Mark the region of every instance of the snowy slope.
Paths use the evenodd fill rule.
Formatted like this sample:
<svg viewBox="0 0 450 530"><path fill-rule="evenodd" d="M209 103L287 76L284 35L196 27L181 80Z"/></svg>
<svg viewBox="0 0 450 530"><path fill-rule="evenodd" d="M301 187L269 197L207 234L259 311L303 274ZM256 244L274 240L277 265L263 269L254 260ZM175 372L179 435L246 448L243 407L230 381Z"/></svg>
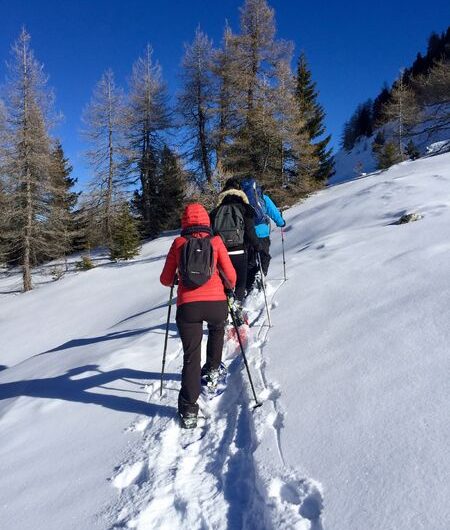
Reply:
<svg viewBox="0 0 450 530"><path fill-rule="evenodd" d="M233 341L224 352L230 373L228 388L220 398L201 402L201 426L195 434L181 432L176 425L175 409L182 355L172 318L163 398L159 400L159 376L168 292L157 281L171 238L167 237L147 243L135 262L118 265L104 263L92 271L69 275L58 282L41 285L32 293L0 296L0 363L6 367L0 373L0 519L7 530L100 529L115 528L160 529L291 528L319 530L445 530L450 520L449 379L449 297L450 153L392 167L389 171L326 189L286 212L287 283L282 280L280 231L273 232L273 261L268 285L273 327L268 329L261 296L252 297L247 304L252 323L247 353L259 398L265 403L253 412L247 377ZM404 212L420 212L424 218L412 224L392 225ZM9 277L0 280L0 292L7 292L16 283Z"/></svg>
<svg viewBox="0 0 450 530"><path fill-rule="evenodd" d="M372 150L373 143L378 132L383 132L387 140L396 141L392 123L374 131L372 137L360 137L355 143L354 147L349 151L341 148L335 155L335 174L327 181L330 186L351 180L375 171L377 167L377 162ZM439 130L429 134L421 133L417 133L412 139L421 156L428 154L441 154L449 151L449 147L448 130Z"/></svg>

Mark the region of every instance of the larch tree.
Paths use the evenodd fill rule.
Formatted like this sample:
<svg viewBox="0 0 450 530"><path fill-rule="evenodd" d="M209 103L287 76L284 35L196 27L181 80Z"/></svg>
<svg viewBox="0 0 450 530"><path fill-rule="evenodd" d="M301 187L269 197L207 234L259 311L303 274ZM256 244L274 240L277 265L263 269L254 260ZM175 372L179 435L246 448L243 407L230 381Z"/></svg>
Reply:
<svg viewBox="0 0 450 530"><path fill-rule="evenodd" d="M234 55L233 60L237 63L234 70L236 77L234 81L234 130L229 139L224 160L224 167L239 176L252 175L260 180L271 179L279 158L276 152L279 148L280 142L279 135L276 131L276 117L274 113L273 90L276 83L276 64L289 55L290 46L284 42L275 40L275 30L274 13L265 0L246 0L241 10L240 34L236 36L233 49Z"/></svg>
<svg viewBox="0 0 450 530"><path fill-rule="evenodd" d="M7 210L9 203L6 188L6 177L5 173L6 157L6 110L3 102L0 98L0 264L4 263L6 259L8 246L8 242L6 234L7 231L9 215Z"/></svg>
<svg viewBox="0 0 450 530"><path fill-rule="evenodd" d="M405 159L405 138L417 122L420 111L419 107L417 103L416 96L411 86L405 83L403 77L403 72L402 72L393 87L389 101L383 106L383 114L385 122L393 122L395 129L394 136L398 155L401 161Z"/></svg>
<svg viewBox="0 0 450 530"><path fill-rule="evenodd" d="M236 124L236 112L237 102L239 98L239 76L240 70L237 58L238 40L227 23L224 30L221 48L214 51L213 72L217 83L215 102L213 111L215 114L214 141L216 157L216 164L215 173L222 175L224 162L224 156L227 144L233 132L237 127L239 122Z"/></svg>
<svg viewBox="0 0 450 530"><path fill-rule="evenodd" d="M215 83L212 72L213 60L213 46L207 35L197 28L194 39L191 43L185 46L185 52L182 62L182 79L183 87L178 99L178 110L182 117L187 133L184 144L188 146L184 154L187 160L193 167L198 176L197 180L200 185L209 184L212 178L213 153L212 112L214 101Z"/></svg>
<svg viewBox="0 0 450 530"><path fill-rule="evenodd" d="M449 133L450 129L450 59L442 59L434 64L433 68L429 71L428 75L423 75L414 80L412 85L417 96L417 101L423 111L420 115L420 119L416 119L418 125L409 135L421 135L425 134L428 138L438 134L442 136Z"/></svg>
<svg viewBox="0 0 450 530"><path fill-rule="evenodd" d="M49 177L52 165L51 146L49 131L53 98L46 85L47 81L42 66L36 59L30 45L30 36L24 28L12 48L12 58L8 65L8 80L5 91L6 115L6 149L4 171L7 176L7 188L9 200L11 205L7 238L10 245L8 253L11 259L22 266L23 284L24 291L32 290L32 267L38 256L46 250L46 221L49 216Z"/></svg>
<svg viewBox="0 0 450 530"><path fill-rule="evenodd" d="M135 204L139 211L142 221L142 231L144 236L155 236L158 232L157 225L159 184L158 169L160 152L164 144L164 138L163 134L170 126L170 119L167 101L166 85L163 80L160 65L152 60L152 47L148 45L144 54L133 64L126 116L126 171L129 181L133 183L140 183L140 189L137 193Z"/></svg>
<svg viewBox="0 0 450 530"><path fill-rule="evenodd" d="M90 145L86 155L95 176L91 183L92 192L96 197L98 210L100 214L100 219L103 243L107 243L112 234L115 203L119 199L125 183L121 163L123 152L124 106L124 95L122 90L116 86L112 70L107 70L96 85L90 102L83 114L83 119L85 126L83 133Z"/></svg>

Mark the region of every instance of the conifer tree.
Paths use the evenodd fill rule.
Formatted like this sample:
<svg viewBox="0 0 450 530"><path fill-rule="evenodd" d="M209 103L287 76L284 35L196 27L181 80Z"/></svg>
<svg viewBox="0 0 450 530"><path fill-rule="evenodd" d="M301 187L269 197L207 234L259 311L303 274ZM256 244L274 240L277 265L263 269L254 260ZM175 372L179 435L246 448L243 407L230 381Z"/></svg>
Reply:
<svg viewBox="0 0 450 530"><path fill-rule="evenodd" d="M90 145L87 157L93 170L95 177L91 184L92 190L96 193L101 222L100 226L103 242L107 242L111 236L114 213L114 209L124 185L124 179L120 164L123 151L124 105L124 95L122 90L115 84L113 71L107 70L95 87L91 101L83 113L83 120L85 124L84 134Z"/></svg>
<svg viewBox="0 0 450 530"><path fill-rule="evenodd" d="M417 147L412 139L410 139L406 147L405 151L407 155L411 160L415 160L420 157L420 153Z"/></svg>
<svg viewBox="0 0 450 530"><path fill-rule="evenodd" d="M159 203L162 205L160 218L161 220L161 229L177 229L180 225L180 220L184 201L186 176L181 164L180 160L172 150L166 144L161 152L160 169L160 190Z"/></svg>
<svg viewBox="0 0 450 530"><path fill-rule="evenodd" d="M299 58L297 69L297 77L296 96L301 118L304 122L303 130L299 131L307 134L310 142L314 147L314 152L318 159L319 163L318 169L310 176L321 182L325 182L334 173L334 162L331 149L328 146L331 139L330 135L324 137L325 131L325 111L318 101L318 93L316 87L316 83L312 81L312 76L306 60L305 54L303 52Z"/></svg>
<svg viewBox="0 0 450 530"><path fill-rule="evenodd" d="M235 37L233 49L236 66L235 70L233 112L233 133L228 140L223 161L224 168L239 176L251 175L263 182L272 180L274 172L279 171L280 149L280 137L277 125L273 97L276 74L276 66L280 60L288 60L291 48L287 43L275 40L275 32L274 13L265 0L246 0L241 10L241 33Z"/></svg>
<svg viewBox="0 0 450 530"><path fill-rule="evenodd" d="M74 210L79 194L71 191L77 180L71 177L72 167L65 156L61 143L56 141L52 153L52 163L49 178L50 187L49 200L49 216L47 222L48 228L47 251L43 258L48 259L64 257L72 250L72 242L75 232L75 223Z"/></svg>
<svg viewBox="0 0 450 530"><path fill-rule="evenodd" d="M140 182L140 189L136 195L135 206L139 209L142 222L143 235L147 237L155 235L158 231L156 225L159 206L157 202L158 198L158 157L164 143L163 132L170 127L170 122L167 102L166 87L162 77L161 67L158 63L153 62L151 45L147 45L145 52L133 65L130 83L130 91L127 112L126 131L127 145L125 165L129 181L135 183Z"/></svg>
<svg viewBox="0 0 450 530"><path fill-rule="evenodd" d="M12 48L12 60L8 65L9 73L5 96L6 108L7 149L4 170L8 180L7 187L11 206L7 236L10 245L9 254L14 261L22 266L24 292L32 289L31 268L37 257L46 247L45 221L49 214L48 194L49 190L49 177L52 163L49 130L51 118L52 95L47 88L42 66L35 58L30 45L30 36L24 28Z"/></svg>
<svg viewBox="0 0 450 530"><path fill-rule="evenodd" d="M0 264L4 263L7 257L8 241L6 233L7 233L9 215L7 210L9 201L6 190L6 177L5 173L6 157L6 110L3 102L0 98Z"/></svg>
<svg viewBox="0 0 450 530"><path fill-rule="evenodd" d="M211 183L212 173L213 139L212 134L212 109L214 101L214 91L215 85L212 73L213 57L212 43L205 33L204 34L198 26L193 42L185 46L185 52L182 63L182 72L183 88L178 98L178 109L184 120L184 124L187 130L187 136L184 143L189 146L185 154L189 163L193 164L198 176L198 184Z"/></svg>
<svg viewBox="0 0 450 530"><path fill-rule="evenodd" d="M297 102L296 95L296 81L289 64L287 61L280 61L277 65L277 84L272 99L275 104L273 111L277 118L276 126L280 141L278 148L279 164L278 170L274 174L279 176L279 181L270 183L272 192L277 201L295 198L309 190L311 177L315 174L319 166L319 161L305 127L306 121Z"/></svg>
<svg viewBox="0 0 450 530"><path fill-rule="evenodd" d="M393 165L400 162L403 159L399 153L398 144L392 141L387 141L379 150L375 151L375 155L377 159L378 165L378 169L387 169Z"/></svg>
<svg viewBox="0 0 450 530"><path fill-rule="evenodd" d="M398 158L403 161L405 157L405 137L417 121L420 112L417 104L416 97L412 89L404 81L402 72L399 77L393 88L389 102L384 105L383 110L384 118L386 122L393 122L395 125L395 132L394 136L396 141Z"/></svg>
<svg viewBox="0 0 450 530"><path fill-rule="evenodd" d="M216 170L219 168L218 174L223 174L223 158L227 142L232 132L237 126L235 122L236 115L235 111L238 95L239 63L237 59L237 47L238 41L232 32L228 24L226 24L222 41L222 47L214 52L213 69L217 85L214 109L213 109L216 114L216 125L213 132L216 157Z"/></svg>
<svg viewBox="0 0 450 530"><path fill-rule="evenodd" d="M139 234L136 222L132 216L130 210L128 203L123 202L119 207L116 215L114 221L112 234L109 245L110 253L110 258L113 260L117 260L121 259L126 260L131 259L139 253L140 243Z"/></svg>
<svg viewBox="0 0 450 530"><path fill-rule="evenodd" d="M411 115L409 118L414 128L413 131L411 126L408 135L410 136L426 134L427 138L431 138L436 135L448 134L450 130L450 59L437 61L426 76L424 75L415 79L412 85L417 103L423 111L415 115Z"/></svg>

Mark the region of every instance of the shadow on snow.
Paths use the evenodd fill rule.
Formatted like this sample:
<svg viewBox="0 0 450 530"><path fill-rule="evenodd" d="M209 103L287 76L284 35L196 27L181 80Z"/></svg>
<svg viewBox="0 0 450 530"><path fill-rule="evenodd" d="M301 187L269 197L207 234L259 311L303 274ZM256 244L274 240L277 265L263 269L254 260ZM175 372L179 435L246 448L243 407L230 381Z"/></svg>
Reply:
<svg viewBox="0 0 450 530"><path fill-rule="evenodd" d="M176 417L176 408L150 403L129 397L93 392L88 390L111 389L104 385L121 379L131 385L141 385L143 380L159 380L160 373L143 371L123 368L104 372L99 369L98 365L86 365L72 369L61 375L52 377L18 381L0 384L0 400L26 396L38 398L57 399L68 401L97 405L117 411L153 416ZM165 374L165 379L180 380L180 374ZM95 374L75 379L84 373L96 372ZM128 388L120 390L129 392Z"/></svg>

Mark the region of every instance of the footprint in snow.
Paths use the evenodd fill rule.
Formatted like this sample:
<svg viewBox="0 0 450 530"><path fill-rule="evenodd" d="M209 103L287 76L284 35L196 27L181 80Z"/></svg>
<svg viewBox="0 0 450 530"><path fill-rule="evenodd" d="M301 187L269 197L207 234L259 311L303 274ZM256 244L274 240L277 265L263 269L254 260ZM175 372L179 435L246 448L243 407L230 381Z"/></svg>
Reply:
<svg viewBox="0 0 450 530"><path fill-rule="evenodd" d="M311 529L318 530L322 530L322 525L320 519L323 508L323 499L319 484L314 481L307 479L288 479L284 480L277 477L272 480L269 491L269 496L273 498L284 510L288 509L306 519L312 522Z"/></svg>
<svg viewBox="0 0 450 530"><path fill-rule="evenodd" d="M120 490L122 490L128 487L133 484L140 482L144 479L145 465L145 461L140 461L130 465L124 466L122 470L112 479L113 486Z"/></svg>

